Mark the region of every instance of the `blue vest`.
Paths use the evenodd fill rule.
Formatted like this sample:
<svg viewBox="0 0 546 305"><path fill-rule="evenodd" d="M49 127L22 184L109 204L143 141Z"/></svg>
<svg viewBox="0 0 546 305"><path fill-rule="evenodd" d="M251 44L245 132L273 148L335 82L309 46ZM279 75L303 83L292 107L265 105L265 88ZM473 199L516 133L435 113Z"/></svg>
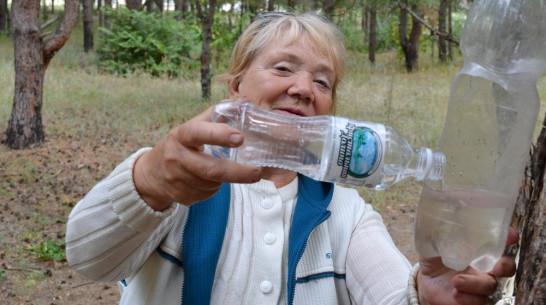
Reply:
<svg viewBox="0 0 546 305"><path fill-rule="evenodd" d="M228 219L231 196L230 192L231 188L229 184L223 184L218 193L209 199L193 205L189 208L186 223L184 227L184 237L182 241L182 266L184 270L184 280L182 290L182 305L195 305L210 304L215 273L222 246ZM329 218L330 214L327 208L332 198L334 188L333 184L316 181L304 176L299 175L298 197L294 212L289 240L288 263L288 278L287 285L288 297L287 304L291 305L293 303L296 281L296 267L305 249L309 235L314 228Z"/></svg>

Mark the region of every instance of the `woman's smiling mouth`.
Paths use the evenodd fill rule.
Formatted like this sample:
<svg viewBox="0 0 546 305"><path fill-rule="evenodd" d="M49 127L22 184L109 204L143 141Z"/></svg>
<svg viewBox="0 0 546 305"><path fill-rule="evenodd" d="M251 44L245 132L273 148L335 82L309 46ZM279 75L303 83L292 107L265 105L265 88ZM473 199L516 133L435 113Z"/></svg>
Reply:
<svg viewBox="0 0 546 305"><path fill-rule="evenodd" d="M300 110L295 108L275 108L274 111L284 115L293 116L299 116L306 117L307 115Z"/></svg>

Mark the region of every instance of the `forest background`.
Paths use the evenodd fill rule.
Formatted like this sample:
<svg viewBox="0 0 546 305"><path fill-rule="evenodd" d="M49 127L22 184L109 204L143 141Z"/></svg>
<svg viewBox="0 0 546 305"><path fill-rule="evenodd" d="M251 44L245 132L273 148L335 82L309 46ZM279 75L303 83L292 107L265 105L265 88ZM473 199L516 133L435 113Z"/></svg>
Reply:
<svg viewBox="0 0 546 305"><path fill-rule="evenodd" d="M172 128L226 97L225 86L214 78L226 69L230 51L239 34L258 13L270 10L285 11L319 11L330 18L344 32L348 55L348 71L341 88L337 115L392 125L415 147L435 147L445 119L451 81L463 64L457 42L470 4L464 1L435 0L412 1L212 1L83 1L78 8L80 16L66 44L53 58L44 75L42 119L45 137L22 151L0 145L0 299L3 304L115 304L119 296L115 283L94 283L76 274L66 263L64 252L65 224L71 209L95 183L104 177L130 153L143 146L151 146ZM413 263L417 259L413 250L412 223L421 185L413 181L405 181L383 192L359 190L365 200L381 212L396 243ZM14 42L10 1L0 0L0 129L6 128L11 115L15 92ZM64 1L42 1L39 18L44 41L62 21ZM208 72L203 73L204 31L210 12L214 12L210 29ZM542 76L538 84L541 101L546 102L546 77ZM1 133L0 140L6 144L7 134ZM540 114L546 110L542 104Z"/></svg>

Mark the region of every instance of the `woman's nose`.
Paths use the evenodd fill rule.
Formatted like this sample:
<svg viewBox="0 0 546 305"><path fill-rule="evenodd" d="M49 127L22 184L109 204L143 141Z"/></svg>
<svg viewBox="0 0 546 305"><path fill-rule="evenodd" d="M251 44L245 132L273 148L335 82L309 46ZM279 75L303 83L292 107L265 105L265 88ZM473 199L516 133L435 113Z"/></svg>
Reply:
<svg viewBox="0 0 546 305"><path fill-rule="evenodd" d="M313 86L313 81L312 76L307 73L302 73L294 76L294 80L292 84L288 90L288 94L292 96L296 96L300 99L312 102L314 101Z"/></svg>

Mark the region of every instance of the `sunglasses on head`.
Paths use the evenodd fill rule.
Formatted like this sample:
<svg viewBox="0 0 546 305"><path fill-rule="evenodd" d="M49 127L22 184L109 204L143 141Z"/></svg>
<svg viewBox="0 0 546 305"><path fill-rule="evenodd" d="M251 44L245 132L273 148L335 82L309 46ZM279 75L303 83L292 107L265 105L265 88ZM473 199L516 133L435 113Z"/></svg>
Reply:
<svg viewBox="0 0 546 305"><path fill-rule="evenodd" d="M270 19L276 19L281 18L285 16L295 16L295 14L291 12L290 12L270 11L269 12L259 13L256 16L253 20L253 21L257 20Z"/></svg>

